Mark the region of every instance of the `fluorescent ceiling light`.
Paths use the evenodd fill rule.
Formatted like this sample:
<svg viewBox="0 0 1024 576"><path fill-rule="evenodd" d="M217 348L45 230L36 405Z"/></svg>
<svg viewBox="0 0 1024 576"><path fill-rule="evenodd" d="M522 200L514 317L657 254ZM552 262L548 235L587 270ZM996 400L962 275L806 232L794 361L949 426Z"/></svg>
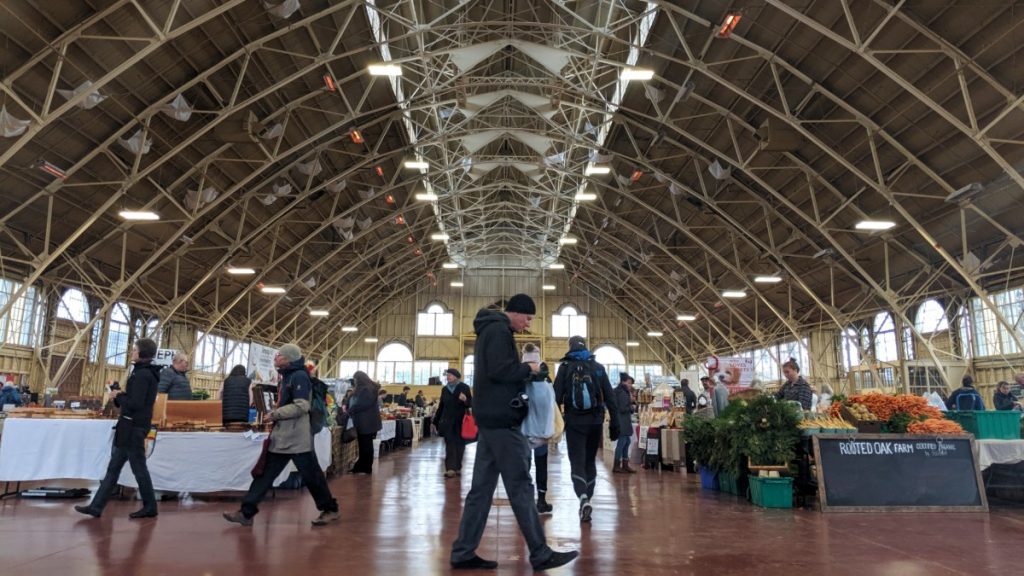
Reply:
<svg viewBox="0 0 1024 576"><path fill-rule="evenodd" d="M433 202L438 200L438 196L433 193L417 193L414 198L418 201L429 201Z"/></svg>
<svg viewBox="0 0 1024 576"><path fill-rule="evenodd" d="M125 210L118 212L119 216L125 220L134 221L155 221L160 219L159 215L151 211L131 211Z"/></svg>
<svg viewBox="0 0 1024 576"><path fill-rule="evenodd" d="M458 269L459 267L460 266L456 263L452 262L446 262L441 265L445 269Z"/></svg>
<svg viewBox="0 0 1024 576"><path fill-rule="evenodd" d="M406 161L404 164L405 168L410 169L429 169L429 163L425 161Z"/></svg>
<svg viewBox="0 0 1024 576"><path fill-rule="evenodd" d="M226 271L228 274L237 275L251 275L256 273L255 269L246 267L228 267Z"/></svg>
<svg viewBox="0 0 1024 576"><path fill-rule="evenodd" d="M585 170L585 175L589 176L592 175L605 175L611 173L611 168L607 166L595 166L588 166Z"/></svg>
<svg viewBox="0 0 1024 576"><path fill-rule="evenodd" d="M344 326L341 328L342 332L355 332L359 329L355 326Z"/></svg>
<svg viewBox="0 0 1024 576"><path fill-rule="evenodd" d="M778 276L758 276L754 278L754 283L772 284L782 282L782 278Z"/></svg>
<svg viewBox="0 0 1024 576"><path fill-rule="evenodd" d="M647 337L659 337L663 336L663 333L659 331L651 331L647 332Z"/></svg>
<svg viewBox="0 0 1024 576"><path fill-rule="evenodd" d="M696 320L696 316L689 314L679 314L681 315L677 315L676 320L685 322L688 321L692 321Z"/></svg>
<svg viewBox="0 0 1024 576"><path fill-rule="evenodd" d="M735 299L745 298L747 295L745 291L739 290L727 290L722 292L722 297L726 298Z"/></svg>
<svg viewBox="0 0 1024 576"><path fill-rule="evenodd" d="M628 347L639 347L641 343L634 341L627 341L625 345Z"/></svg>
<svg viewBox="0 0 1024 576"><path fill-rule="evenodd" d="M896 226L896 222L888 221L864 220L857 223L855 228L859 230L869 230L873 231L888 230Z"/></svg>
<svg viewBox="0 0 1024 576"><path fill-rule="evenodd" d="M376 343L379 341L378 338L374 337L369 337L364 339L364 342L369 343Z"/></svg>
<svg viewBox="0 0 1024 576"><path fill-rule="evenodd" d="M556 270L561 270L565 268L565 265L561 263L553 263L549 265L549 269Z"/></svg>
<svg viewBox="0 0 1024 576"><path fill-rule="evenodd" d="M451 287L459 288L464 286L464 283L460 281L454 281L450 283Z"/></svg>
<svg viewBox="0 0 1024 576"><path fill-rule="evenodd" d="M308 312L310 316L319 317L325 317L329 316L329 311L327 310L312 309Z"/></svg>
<svg viewBox="0 0 1024 576"><path fill-rule="evenodd" d="M286 293L286 289L282 287L276 286L265 286L261 288L261 292L268 294L282 294Z"/></svg>
<svg viewBox="0 0 1024 576"><path fill-rule="evenodd" d="M564 237L559 239L559 244L564 245L574 245L578 243L578 239L574 237Z"/></svg>
<svg viewBox="0 0 1024 576"><path fill-rule="evenodd" d="M400 66L392 64L387 65L381 64L376 65L371 65L367 67L371 76L388 76L393 77L402 75L402 70Z"/></svg>
<svg viewBox="0 0 1024 576"><path fill-rule="evenodd" d="M650 69L636 68L624 68L621 74L621 79L626 80L638 80L645 81L653 79L654 75L654 71Z"/></svg>
<svg viewBox="0 0 1024 576"><path fill-rule="evenodd" d="M593 193L577 193L574 200L581 201L593 201L597 199L597 195Z"/></svg>
<svg viewBox="0 0 1024 576"><path fill-rule="evenodd" d="M546 284L542 286L542 289L546 291L551 291L556 290L556 286L554 285Z"/></svg>
<svg viewBox="0 0 1024 576"><path fill-rule="evenodd" d="M429 237L433 240L440 241L445 241L449 239L448 235L444 233L434 233Z"/></svg>

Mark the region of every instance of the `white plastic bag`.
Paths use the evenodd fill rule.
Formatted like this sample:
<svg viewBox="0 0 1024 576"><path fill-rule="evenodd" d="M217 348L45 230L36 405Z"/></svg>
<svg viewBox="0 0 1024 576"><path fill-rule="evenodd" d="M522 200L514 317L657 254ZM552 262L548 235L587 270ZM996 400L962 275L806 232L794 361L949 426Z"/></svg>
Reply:
<svg viewBox="0 0 1024 576"><path fill-rule="evenodd" d="M928 402L932 406L944 412L948 410L940 395L936 392L932 391L933 392L926 393L922 395Z"/></svg>
<svg viewBox="0 0 1024 576"><path fill-rule="evenodd" d="M528 383L526 389L529 399L529 409L525 420L522 425L522 433L529 438L548 439L554 435L554 422L555 398L553 386L544 380Z"/></svg>

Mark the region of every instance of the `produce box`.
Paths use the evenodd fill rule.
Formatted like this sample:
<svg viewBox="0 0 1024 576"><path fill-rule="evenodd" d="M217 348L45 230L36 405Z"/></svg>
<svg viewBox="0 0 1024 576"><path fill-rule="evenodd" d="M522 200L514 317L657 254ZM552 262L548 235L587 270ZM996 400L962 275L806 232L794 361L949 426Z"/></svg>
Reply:
<svg viewBox="0 0 1024 576"><path fill-rule="evenodd" d="M857 427L857 431L861 433L875 434L883 432L882 431L883 422L876 420L860 420L845 405L840 408L842 418L847 421L853 424Z"/></svg>
<svg viewBox="0 0 1024 576"><path fill-rule="evenodd" d="M793 493L792 478L768 478L751 475L748 477L752 503L756 505L767 508L792 508Z"/></svg>
<svg viewBox="0 0 1024 576"><path fill-rule="evenodd" d="M1020 439L1020 412L1012 411L945 411L945 417L958 423L968 432L972 434L978 439L1000 439L1007 440Z"/></svg>

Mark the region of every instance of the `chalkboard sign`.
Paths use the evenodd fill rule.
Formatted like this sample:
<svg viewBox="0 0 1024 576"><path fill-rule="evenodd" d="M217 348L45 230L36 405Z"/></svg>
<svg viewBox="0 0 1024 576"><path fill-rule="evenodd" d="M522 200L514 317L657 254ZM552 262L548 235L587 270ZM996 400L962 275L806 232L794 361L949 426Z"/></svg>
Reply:
<svg viewBox="0 0 1024 576"><path fill-rule="evenodd" d="M821 435L813 437L821 509L826 512L839 511L861 512L868 511L989 511L976 459L974 441L972 436L934 436L875 434Z"/></svg>

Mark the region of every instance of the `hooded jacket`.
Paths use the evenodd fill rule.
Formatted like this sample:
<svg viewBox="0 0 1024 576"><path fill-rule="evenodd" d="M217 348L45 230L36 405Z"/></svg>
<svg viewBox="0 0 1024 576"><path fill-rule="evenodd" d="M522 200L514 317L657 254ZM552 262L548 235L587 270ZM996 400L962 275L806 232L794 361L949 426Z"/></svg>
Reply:
<svg viewBox="0 0 1024 576"><path fill-rule="evenodd" d="M512 408L511 403L524 392L527 380L531 374L530 366L520 361L508 316L501 311L481 309L474 320L474 329L477 336L474 351L474 384L473 413L478 427L494 429L511 428L519 426L525 418L528 409L525 404L520 408Z"/></svg>
<svg viewBox="0 0 1024 576"><path fill-rule="evenodd" d="M157 395L159 366L153 365L151 360L140 360L133 364L133 370L126 383L125 392L116 396L114 400L115 405L119 407L121 416L132 421L132 427L150 429L153 412L153 408Z"/></svg>
<svg viewBox="0 0 1024 576"><path fill-rule="evenodd" d="M982 397L973 386L964 386L954 391L948 398L946 403L949 410L965 410L983 411L986 410Z"/></svg>
<svg viewBox="0 0 1024 576"><path fill-rule="evenodd" d="M271 412L274 424L270 437L269 452L287 454L299 454L313 451L311 427L309 420L311 385L304 358L300 358L277 370L283 376L278 388L279 406Z"/></svg>
<svg viewBox="0 0 1024 576"><path fill-rule="evenodd" d="M611 418L610 431L615 438L620 433L616 399L604 366L597 362L591 352L586 349L569 351L562 359L558 367L554 385L556 400L559 406L564 406L566 426L574 424L585 425L601 424L604 420L603 410L606 408ZM571 371L574 364L581 362L588 364L591 377L600 389L601 401L604 403L593 410L582 412L576 410L569 399L572 383Z"/></svg>
<svg viewBox="0 0 1024 576"><path fill-rule="evenodd" d="M171 365L159 372L159 393L168 393L168 400L192 400L192 391L186 373L177 371Z"/></svg>
<svg viewBox="0 0 1024 576"><path fill-rule="evenodd" d="M353 424L359 435L370 435L375 434L382 429L382 424L378 399L380 386L371 380L368 375L362 372L356 372L353 379L355 391L349 401L349 408L348 413L353 420Z"/></svg>
<svg viewBox="0 0 1024 576"><path fill-rule="evenodd" d="M632 411L632 397L629 388L621 382L615 389L616 414L612 417L617 419L619 432L618 437L631 437L633 434L633 428L631 415Z"/></svg>

